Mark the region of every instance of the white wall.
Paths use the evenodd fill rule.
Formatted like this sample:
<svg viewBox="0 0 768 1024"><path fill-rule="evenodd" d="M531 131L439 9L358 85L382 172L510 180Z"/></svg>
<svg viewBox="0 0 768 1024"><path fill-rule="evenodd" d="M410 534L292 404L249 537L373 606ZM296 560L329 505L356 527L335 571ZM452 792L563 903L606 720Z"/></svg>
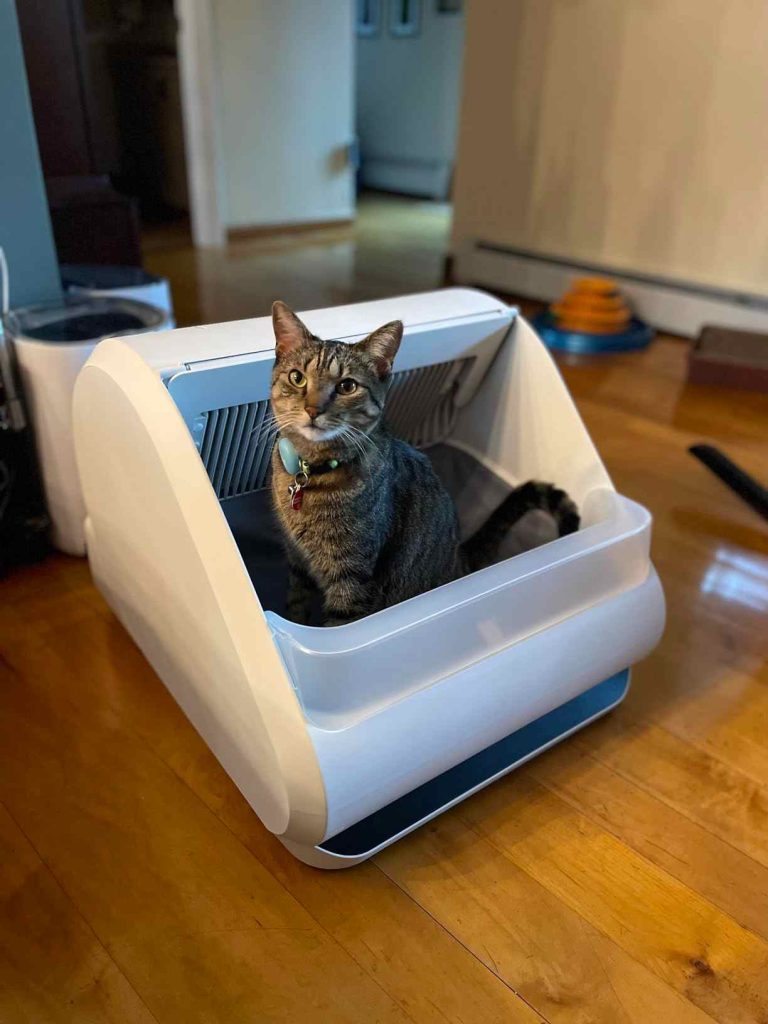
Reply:
<svg viewBox="0 0 768 1024"><path fill-rule="evenodd" d="M465 81L456 176L454 235L457 251L477 239L520 250L711 287L768 295L768 58L768 4L762 0L476 0L468 5Z"/></svg>
<svg viewBox="0 0 768 1024"><path fill-rule="evenodd" d="M367 186L438 198L447 198L456 146L464 28L464 15L437 15L435 0L423 0L421 30L419 36L400 38L391 36L386 21L391 3L383 2L384 22L379 36L357 39L357 126L362 158L361 181Z"/></svg>
<svg viewBox="0 0 768 1024"><path fill-rule="evenodd" d="M346 148L353 138L354 50L352 0L213 0L221 127L221 160L225 191L225 219L228 227L262 226L350 218L354 212L354 183Z"/></svg>

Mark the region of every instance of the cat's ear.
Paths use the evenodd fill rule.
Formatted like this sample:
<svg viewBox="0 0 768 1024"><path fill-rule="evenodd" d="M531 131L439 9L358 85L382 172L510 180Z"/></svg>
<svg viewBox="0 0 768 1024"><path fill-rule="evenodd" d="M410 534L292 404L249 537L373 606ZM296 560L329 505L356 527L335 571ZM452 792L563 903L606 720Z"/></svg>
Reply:
<svg viewBox="0 0 768 1024"><path fill-rule="evenodd" d="M373 359L379 377L383 378L389 375L403 336L403 322L398 320L386 324L374 331L355 345L357 349L364 352Z"/></svg>
<svg viewBox="0 0 768 1024"><path fill-rule="evenodd" d="M276 355L278 360L283 358L306 342L311 340L312 336L309 330L290 308L283 301L275 301L272 306L272 317L276 343Z"/></svg>

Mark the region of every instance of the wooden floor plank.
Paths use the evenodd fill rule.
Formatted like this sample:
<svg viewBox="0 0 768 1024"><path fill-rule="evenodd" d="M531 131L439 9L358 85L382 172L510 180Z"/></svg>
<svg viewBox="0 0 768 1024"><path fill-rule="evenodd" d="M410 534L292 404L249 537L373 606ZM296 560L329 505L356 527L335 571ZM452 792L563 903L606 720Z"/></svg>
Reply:
<svg viewBox="0 0 768 1024"><path fill-rule="evenodd" d="M647 1024L650 1009L675 1024L707 1024L712 1018L609 937L511 859L498 847L468 826L458 808L424 827L417 833L377 856L377 863L388 876L396 881L462 942L555 1024L589 1021L593 1024ZM518 778L511 778L500 786L504 797L519 787Z"/></svg>
<svg viewBox="0 0 768 1024"><path fill-rule="evenodd" d="M643 789L594 759L589 730L564 747L554 748L529 766L530 774L592 820L682 883L697 891L743 926L768 939L768 869Z"/></svg>
<svg viewBox="0 0 768 1024"><path fill-rule="evenodd" d="M418 1021L470 1021L487 1022L536 1021L545 1019L515 994L516 980L504 979L467 949L375 866L367 864L361 871L345 872L342 877L309 871L273 842L258 842L259 855L317 920L323 924L356 959L374 973L382 985Z"/></svg>
<svg viewBox="0 0 768 1024"><path fill-rule="evenodd" d="M595 758L710 831L764 866L768 866L768 784L761 785L703 750L684 742L664 729L650 724L618 723L597 723L591 734Z"/></svg>
<svg viewBox="0 0 768 1024"><path fill-rule="evenodd" d="M0 1021L28 1021L32 1024L72 1024L86 1020L95 1024L151 1024L155 1019L82 918L4 807L0 805L0 1011Z"/></svg>
<svg viewBox="0 0 768 1024"><path fill-rule="evenodd" d="M689 887L669 875L527 776L518 778L516 787L501 785L487 790L460 809L459 816L540 884L688 1000L718 1021L742 1024L768 1018L768 942L743 927Z"/></svg>
<svg viewBox="0 0 768 1024"><path fill-rule="evenodd" d="M54 871L64 889L103 942L158 1021L329 1021L404 1021L410 1018L393 1001L273 878L214 815L147 747L76 692L77 679L32 635L23 640L25 624L11 609L1 608L3 646L15 634L15 671L5 683L5 712L0 721L0 747L7 753L0 781L0 797ZM61 687L57 700L52 686Z"/></svg>

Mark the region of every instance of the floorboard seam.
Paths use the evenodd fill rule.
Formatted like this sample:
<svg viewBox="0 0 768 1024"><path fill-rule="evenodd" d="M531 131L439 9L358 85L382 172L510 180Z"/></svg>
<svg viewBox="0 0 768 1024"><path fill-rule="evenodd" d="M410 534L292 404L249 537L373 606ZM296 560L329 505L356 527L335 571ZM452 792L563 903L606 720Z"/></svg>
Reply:
<svg viewBox="0 0 768 1024"><path fill-rule="evenodd" d="M373 865L412 902L424 913L445 933L468 953L480 966L491 974L533 1012L538 1015L543 1024L551 1024L550 1020L518 990L487 964L468 946L428 909L420 903L399 883L397 879L387 873L375 859Z"/></svg>
<svg viewBox="0 0 768 1024"><path fill-rule="evenodd" d="M104 943L92 924L71 896L50 865L10 809L6 801L0 801L0 804L21 834L28 843L55 884L82 923L120 975L153 1020L160 1024L159 1018L154 1014L141 994L131 980L129 975L115 957L109 946Z"/></svg>

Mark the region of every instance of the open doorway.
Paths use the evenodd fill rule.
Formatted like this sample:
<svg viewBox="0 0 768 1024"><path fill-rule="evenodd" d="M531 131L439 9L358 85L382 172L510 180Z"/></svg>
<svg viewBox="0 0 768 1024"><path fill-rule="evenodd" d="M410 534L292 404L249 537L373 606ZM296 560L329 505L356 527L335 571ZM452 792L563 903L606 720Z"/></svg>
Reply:
<svg viewBox="0 0 768 1024"><path fill-rule="evenodd" d="M356 117L360 151L359 187L444 202L450 201L457 136L464 37L464 0L356 0L357 67L356 74Z"/></svg>
<svg viewBox="0 0 768 1024"><path fill-rule="evenodd" d="M189 205L177 38L179 33L173 0L29 0L17 7L34 117L59 262L67 264L98 264L141 265L143 237L159 227L189 235Z"/></svg>
<svg viewBox="0 0 768 1024"><path fill-rule="evenodd" d="M120 191L137 198L142 228L181 226L188 228L189 204L177 41L178 29L173 0L111 0L98 6L111 8L105 50L106 71L114 94L115 128L118 145L118 168L112 179Z"/></svg>

